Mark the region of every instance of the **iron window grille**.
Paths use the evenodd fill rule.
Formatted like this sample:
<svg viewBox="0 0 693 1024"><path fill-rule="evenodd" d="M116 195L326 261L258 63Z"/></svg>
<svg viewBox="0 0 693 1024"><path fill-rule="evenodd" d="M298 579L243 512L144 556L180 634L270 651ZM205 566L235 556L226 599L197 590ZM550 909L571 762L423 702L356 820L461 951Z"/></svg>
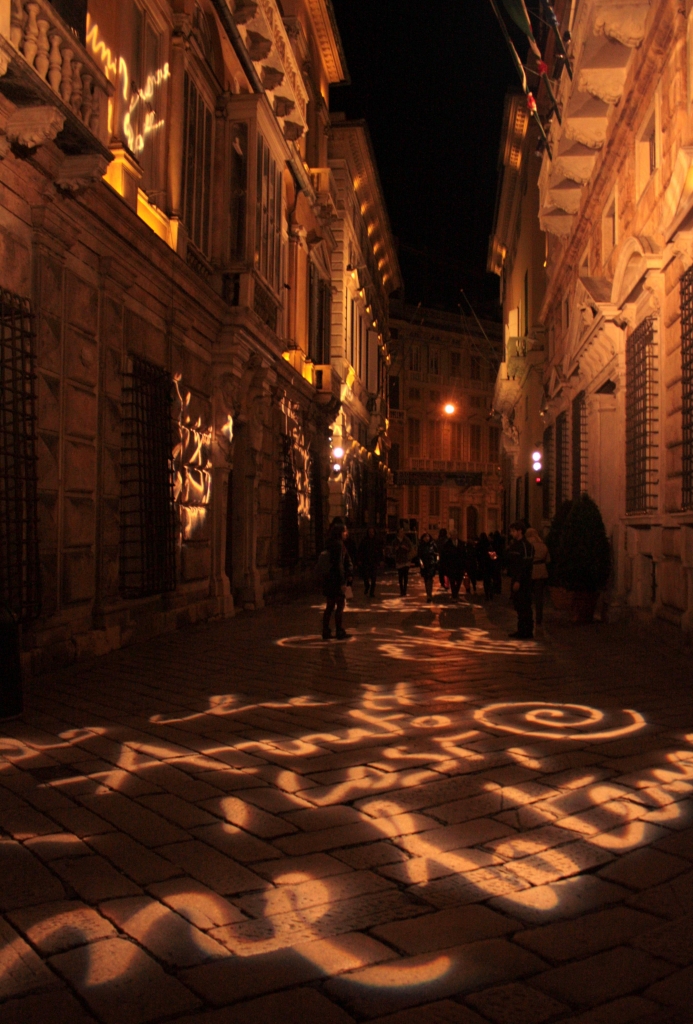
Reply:
<svg viewBox="0 0 693 1024"><path fill-rule="evenodd" d="M555 498L556 508L560 508L561 504L569 498L568 488L569 480L569 445L567 412L563 411L557 418L555 425L555 457L554 461L555 483Z"/></svg>
<svg viewBox="0 0 693 1024"><path fill-rule="evenodd" d="M36 431L36 392L35 349L30 301L0 288L0 602L18 621L27 622L40 614L40 583L38 537Z"/></svg>
<svg viewBox="0 0 693 1024"><path fill-rule="evenodd" d="M176 587L176 552L177 520L174 499L174 483L172 397L173 381L169 372L133 355L130 372L126 374L123 392L123 420L120 505L121 523L120 581L123 596L129 598L141 597L173 591Z"/></svg>
<svg viewBox="0 0 693 1024"><path fill-rule="evenodd" d="M681 278L680 287L681 315L682 398L682 469L683 473L682 488L682 508L687 509L693 508L693 266Z"/></svg>
<svg viewBox="0 0 693 1024"><path fill-rule="evenodd" d="M587 412L585 395L582 391L574 399L572 403L572 498L576 499L587 490Z"/></svg>
<svg viewBox="0 0 693 1024"><path fill-rule="evenodd" d="M655 341L654 317L647 317L627 339L626 350L626 514L634 514L655 511L657 507L658 461L657 455L658 427L657 371Z"/></svg>
<svg viewBox="0 0 693 1024"><path fill-rule="evenodd" d="M542 495L542 513L544 519L550 519L554 514L553 491L554 464L555 462L554 439L554 429L552 425L545 429L543 436L544 465Z"/></svg>

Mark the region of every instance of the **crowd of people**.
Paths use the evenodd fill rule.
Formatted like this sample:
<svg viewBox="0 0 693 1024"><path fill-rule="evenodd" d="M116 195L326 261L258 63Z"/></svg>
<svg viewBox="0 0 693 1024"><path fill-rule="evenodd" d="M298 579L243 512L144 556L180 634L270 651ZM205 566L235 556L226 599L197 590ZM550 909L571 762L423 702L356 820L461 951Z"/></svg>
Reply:
<svg viewBox="0 0 693 1024"><path fill-rule="evenodd" d="M539 533L520 520L510 526L511 541L508 547L501 532L482 533L475 542L461 540L456 530L441 529L436 539L426 530L415 544L403 528L398 530L389 552L396 567L400 596L407 596L410 569L417 567L423 580L427 603L432 602L434 581L438 579L441 589L449 592L452 602L458 602L461 588L468 594L476 594L479 581L483 584L484 598L489 602L502 593L502 575L504 568L510 578L511 598L518 616L517 630L510 636L522 640L533 639L535 616L537 627L542 626L545 588L548 577L549 551ZM355 544L344 521L338 517L332 523L325 549L320 556L318 567L326 600L322 632L323 640L332 639L331 620L334 613L336 639L346 639L348 635L343 626L343 613L347 595L358 572L362 580L365 598L373 598L385 555L384 542L373 526L369 527L359 546Z"/></svg>

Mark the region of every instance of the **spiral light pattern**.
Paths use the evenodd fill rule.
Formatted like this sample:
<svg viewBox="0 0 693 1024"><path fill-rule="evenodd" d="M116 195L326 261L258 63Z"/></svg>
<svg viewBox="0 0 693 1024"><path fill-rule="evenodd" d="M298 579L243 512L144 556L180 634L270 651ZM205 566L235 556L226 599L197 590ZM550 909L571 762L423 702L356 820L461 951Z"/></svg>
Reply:
<svg viewBox="0 0 693 1024"><path fill-rule="evenodd" d="M476 711L474 717L479 724L492 729L532 738L570 740L603 740L614 739L641 730L645 725L645 719L640 713L629 709L604 711L584 705L533 701L527 702L493 704Z"/></svg>

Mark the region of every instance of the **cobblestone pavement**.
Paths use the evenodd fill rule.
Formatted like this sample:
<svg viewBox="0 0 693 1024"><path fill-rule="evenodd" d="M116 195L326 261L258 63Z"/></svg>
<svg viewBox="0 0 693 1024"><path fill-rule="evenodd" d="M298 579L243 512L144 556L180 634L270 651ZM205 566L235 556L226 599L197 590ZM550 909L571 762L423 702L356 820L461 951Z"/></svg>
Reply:
<svg viewBox="0 0 693 1024"><path fill-rule="evenodd" d="M538 1024L563 1020L583 1024L689 1024L693 1019L693 674L685 654L618 626L549 626L542 641L522 644L506 638L512 620L505 602L450 604L446 594L427 607L417 579L407 600L399 600L390 581L370 605L358 596L346 619L353 637L343 643L318 639L319 609L308 601L181 631L32 683L23 719L3 725L0 741L0 1018L4 1024L134 1024L165 1021L190 1024L429 1024Z"/></svg>

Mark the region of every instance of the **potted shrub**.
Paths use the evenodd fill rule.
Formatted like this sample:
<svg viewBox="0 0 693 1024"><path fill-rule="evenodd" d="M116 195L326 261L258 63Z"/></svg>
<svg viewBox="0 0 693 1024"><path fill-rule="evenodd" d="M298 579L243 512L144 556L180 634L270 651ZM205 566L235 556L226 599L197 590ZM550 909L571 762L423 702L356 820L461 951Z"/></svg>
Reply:
<svg viewBox="0 0 693 1024"><path fill-rule="evenodd" d="M548 566L549 577L548 582L552 604L557 610L566 611L571 611L573 606L573 594L558 580L556 568L558 563L558 554L565 525L574 503L570 500L566 500L561 504L552 521L546 540L550 555Z"/></svg>
<svg viewBox="0 0 693 1024"><path fill-rule="evenodd" d="M579 622L592 622L599 592L607 585L611 570L611 550L599 508L586 493L573 502L561 530L555 558L554 571L557 582L572 594L573 620Z"/></svg>

